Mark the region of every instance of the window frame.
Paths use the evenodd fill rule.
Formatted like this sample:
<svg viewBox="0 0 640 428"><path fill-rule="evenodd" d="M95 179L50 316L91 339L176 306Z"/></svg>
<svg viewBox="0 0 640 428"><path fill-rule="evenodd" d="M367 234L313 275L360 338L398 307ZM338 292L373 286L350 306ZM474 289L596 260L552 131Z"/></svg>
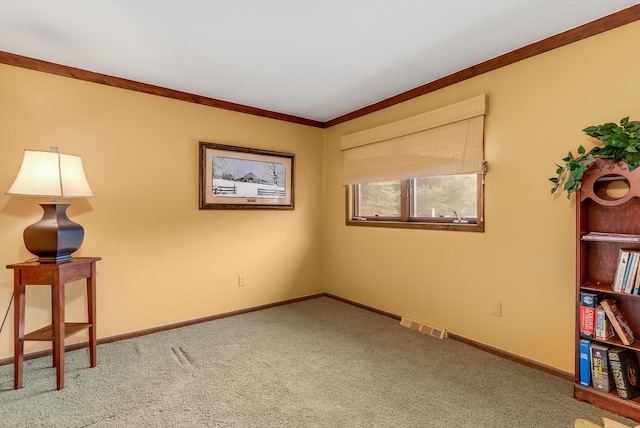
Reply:
<svg viewBox="0 0 640 428"><path fill-rule="evenodd" d="M441 230L454 231L479 232L484 232L484 174L480 172L477 176L477 221L468 223L458 223L454 218L426 217L422 217L414 218L410 217L410 210L411 190L410 181L413 179L401 180L401 215L399 218L395 217L356 217L357 207L356 188L357 184L345 185L346 211L346 226L353 226L378 227L395 228Z"/></svg>

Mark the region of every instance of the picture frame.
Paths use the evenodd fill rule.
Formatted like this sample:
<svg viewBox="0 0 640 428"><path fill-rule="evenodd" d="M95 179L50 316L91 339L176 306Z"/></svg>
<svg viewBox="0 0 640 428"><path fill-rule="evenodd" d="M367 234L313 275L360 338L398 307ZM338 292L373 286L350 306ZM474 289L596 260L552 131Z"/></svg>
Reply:
<svg viewBox="0 0 640 428"><path fill-rule="evenodd" d="M199 209L251 209L294 210L294 172L295 154L205 142L199 142Z"/></svg>

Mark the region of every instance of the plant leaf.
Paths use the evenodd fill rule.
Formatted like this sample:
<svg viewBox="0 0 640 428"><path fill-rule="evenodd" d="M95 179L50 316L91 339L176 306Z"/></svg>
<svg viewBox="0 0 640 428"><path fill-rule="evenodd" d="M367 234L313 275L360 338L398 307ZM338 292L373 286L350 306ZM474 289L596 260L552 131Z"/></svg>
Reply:
<svg viewBox="0 0 640 428"><path fill-rule="evenodd" d="M582 187L581 181L589 166L599 159L609 159L613 162L625 161L630 171L640 166L640 121L629 121L629 117L624 117L619 124L609 122L595 126L589 126L583 129L584 133L601 141L602 145L597 145L588 151L581 144L577 150L577 158L570 151L563 160L564 166L556 164L556 172L557 176L549 179L554 185L550 193L555 193L558 189L567 190L567 198Z"/></svg>

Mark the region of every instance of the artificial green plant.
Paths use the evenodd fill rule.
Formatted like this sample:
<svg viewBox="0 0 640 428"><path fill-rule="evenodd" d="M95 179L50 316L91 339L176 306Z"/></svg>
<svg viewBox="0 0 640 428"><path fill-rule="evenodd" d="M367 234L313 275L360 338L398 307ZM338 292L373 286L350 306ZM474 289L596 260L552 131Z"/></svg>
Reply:
<svg viewBox="0 0 640 428"><path fill-rule="evenodd" d="M566 190L568 199L581 185L581 180L588 167L598 159L610 159L613 163L626 162L630 171L640 166L640 121L629 121L629 116L620 120L620 124L611 123L595 126L590 126L582 130L588 135L597 138L602 142L602 146L596 146L587 152L581 144L577 150L577 157L571 152L563 159L564 165L557 165L556 176L549 179L554 185L550 193L554 193L559 189Z"/></svg>

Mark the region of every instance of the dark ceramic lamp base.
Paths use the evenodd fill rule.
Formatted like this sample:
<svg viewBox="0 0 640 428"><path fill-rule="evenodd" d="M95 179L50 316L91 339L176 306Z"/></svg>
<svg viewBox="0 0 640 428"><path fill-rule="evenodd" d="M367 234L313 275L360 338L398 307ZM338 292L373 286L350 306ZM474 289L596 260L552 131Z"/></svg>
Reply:
<svg viewBox="0 0 640 428"><path fill-rule="evenodd" d="M39 203L44 211L43 217L37 222L27 227L24 231L24 240L27 250L38 257L40 263L64 263L72 260L71 254L80 248L82 244L84 236L84 230L82 226L70 220L66 214L66 210L69 204L65 203Z"/></svg>

